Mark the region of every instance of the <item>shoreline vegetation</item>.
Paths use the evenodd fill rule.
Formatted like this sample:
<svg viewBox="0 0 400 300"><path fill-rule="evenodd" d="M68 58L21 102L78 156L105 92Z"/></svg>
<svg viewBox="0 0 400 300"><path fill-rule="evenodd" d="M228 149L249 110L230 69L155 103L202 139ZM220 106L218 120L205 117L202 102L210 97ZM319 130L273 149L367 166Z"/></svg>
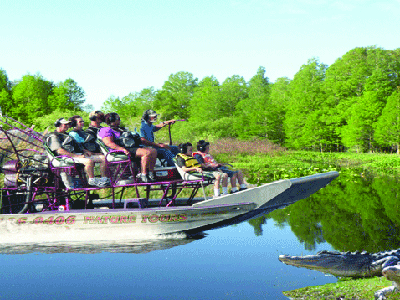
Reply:
<svg viewBox="0 0 400 300"><path fill-rule="evenodd" d="M245 172L247 182L255 184L259 184L276 180L310 175L321 172L336 170L340 172L350 172L356 176L364 177L373 176L388 176L397 177L400 171L400 158L398 154L368 153L350 153L346 152L322 153L318 152L289 150L264 140L241 141L233 139L218 139L211 144L211 151L218 161L230 163L236 168L240 168ZM374 293L384 287L393 285L390 281L383 277L375 277L373 278L358 279L340 278L338 282L319 286L311 286L289 291L284 291L283 294L290 299L353 299L374 299ZM400 299L400 294L387 295L387 299Z"/></svg>
<svg viewBox="0 0 400 300"><path fill-rule="evenodd" d="M219 161L230 163L236 168L244 169L250 181L262 183L269 182L280 179L311 175L317 173L335 170L340 171L350 170L357 173L361 176L373 175L378 176L382 175L397 176L400 172L400 156L395 153L363 153L341 152L321 152L302 150L289 150L272 143L267 140L255 139L247 141L242 141L231 138L224 138L213 141L211 145L210 151L216 158Z"/></svg>

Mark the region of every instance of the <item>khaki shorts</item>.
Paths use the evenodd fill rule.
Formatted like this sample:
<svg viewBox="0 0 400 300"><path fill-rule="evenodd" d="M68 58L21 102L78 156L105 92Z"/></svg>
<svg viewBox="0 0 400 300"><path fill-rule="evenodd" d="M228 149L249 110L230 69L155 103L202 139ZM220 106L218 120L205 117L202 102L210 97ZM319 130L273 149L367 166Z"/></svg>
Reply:
<svg viewBox="0 0 400 300"><path fill-rule="evenodd" d="M94 154L88 157L80 158L73 157L74 162L78 163L85 164L89 162L89 160L91 160L95 163L100 163L105 161L105 156L101 154Z"/></svg>
<svg viewBox="0 0 400 300"><path fill-rule="evenodd" d="M100 163L105 161L105 156L102 154L94 154L88 157L86 158L88 158L95 162L96 163Z"/></svg>

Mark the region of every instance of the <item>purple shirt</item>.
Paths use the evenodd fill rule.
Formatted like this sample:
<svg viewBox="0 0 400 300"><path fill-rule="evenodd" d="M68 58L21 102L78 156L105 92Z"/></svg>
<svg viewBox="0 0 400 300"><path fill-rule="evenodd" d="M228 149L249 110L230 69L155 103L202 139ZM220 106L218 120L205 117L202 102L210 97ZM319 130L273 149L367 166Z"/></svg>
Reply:
<svg viewBox="0 0 400 300"><path fill-rule="evenodd" d="M104 127L100 129L98 133L98 137L100 137L102 139L106 137L112 137L112 139L113 141L121 136L121 133L115 130L110 127Z"/></svg>

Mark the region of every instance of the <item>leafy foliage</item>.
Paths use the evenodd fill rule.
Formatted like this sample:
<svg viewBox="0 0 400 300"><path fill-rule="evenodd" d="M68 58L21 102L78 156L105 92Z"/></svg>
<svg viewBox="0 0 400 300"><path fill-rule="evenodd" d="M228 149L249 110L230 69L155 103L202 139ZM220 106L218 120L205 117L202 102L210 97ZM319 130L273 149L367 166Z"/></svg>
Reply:
<svg viewBox="0 0 400 300"><path fill-rule="evenodd" d="M105 112L113 111L120 114L124 125L132 129L140 127L140 120L144 111L151 108L160 113L160 121L175 119L184 119L188 121L171 127L175 141L195 143L199 139L213 140L223 138L238 138L245 141L260 138L292 149L309 149L321 152L334 151L367 152L399 152L398 109L396 105L400 83L400 49L387 50L374 46L353 48L339 58L329 67L315 58L311 58L301 67L292 80L285 77L279 78L274 82L269 81L266 69L261 65L247 83L241 75L233 75L220 82L213 76L207 76L199 81L192 73L181 71L170 75L159 90L150 87L123 97L112 96L105 100L101 109ZM91 109L84 105L85 93L72 78L56 84L43 78L40 74L23 76L21 80L10 82L5 71L0 68L0 104L2 111L30 125L33 121L54 111L79 111ZM162 140L168 139L168 132L164 130L156 135Z"/></svg>

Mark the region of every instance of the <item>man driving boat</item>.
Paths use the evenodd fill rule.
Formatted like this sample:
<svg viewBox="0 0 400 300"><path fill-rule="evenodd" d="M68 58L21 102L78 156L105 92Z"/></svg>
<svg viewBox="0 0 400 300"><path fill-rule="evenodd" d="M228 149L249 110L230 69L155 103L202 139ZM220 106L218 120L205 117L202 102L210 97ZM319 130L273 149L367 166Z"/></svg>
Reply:
<svg viewBox="0 0 400 300"><path fill-rule="evenodd" d="M161 143L155 143L154 133L169 124L174 124L176 120L172 120L161 122L160 124L154 125L159 115L153 110L146 110L142 116L140 134L142 142L143 142L150 146L155 148L158 154L162 155L165 159L168 166L174 166L173 159L179 151L178 147Z"/></svg>

